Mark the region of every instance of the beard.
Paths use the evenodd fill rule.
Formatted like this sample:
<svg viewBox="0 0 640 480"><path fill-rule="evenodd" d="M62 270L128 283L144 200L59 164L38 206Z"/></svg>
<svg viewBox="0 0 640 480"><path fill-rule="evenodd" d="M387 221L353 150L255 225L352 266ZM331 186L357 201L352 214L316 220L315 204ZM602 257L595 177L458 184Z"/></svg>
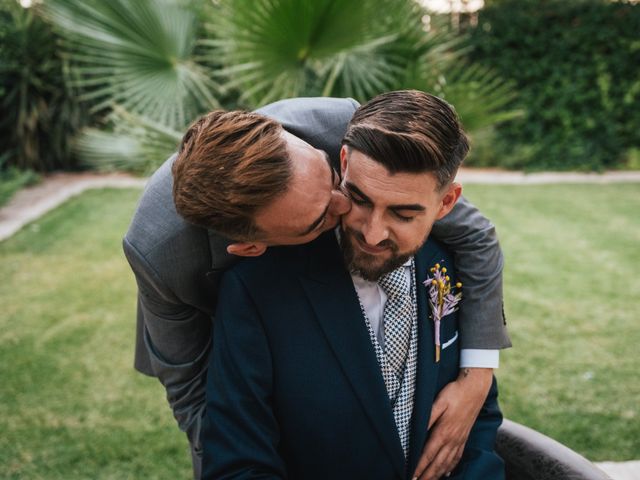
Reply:
<svg viewBox="0 0 640 480"><path fill-rule="evenodd" d="M351 274L355 274L368 281L376 282L381 276L394 270L401 266L417 253L426 240L426 238L416 247L410 251L400 252L396 243L389 239L381 241L375 246L388 248L391 254L388 258L381 259L379 256L369 254L359 249L355 244L358 240L366 244L366 242L363 234L351 228L340 226L340 244L343 254L344 261L347 268Z"/></svg>

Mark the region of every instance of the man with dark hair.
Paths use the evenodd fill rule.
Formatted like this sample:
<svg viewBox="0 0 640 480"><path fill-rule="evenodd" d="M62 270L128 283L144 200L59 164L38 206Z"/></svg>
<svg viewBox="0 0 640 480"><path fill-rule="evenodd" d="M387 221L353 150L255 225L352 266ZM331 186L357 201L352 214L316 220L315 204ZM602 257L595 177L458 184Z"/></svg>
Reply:
<svg viewBox="0 0 640 480"><path fill-rule="evenodd" d="M338 187L339 146L358 103L348 99L310 98L279 101L256 112L213 112L194 123L185 136L178 154L168 160L150 179L122 244L138 284L138 323L135 368L159 379L166 389L167 398L180 428L186 432L192 447L195 477L199 477L199 433L203 414L207 363L211 348L212 318L217 304L219 277L242 256L260 256L269 246L302 244L335 227L340 217L351 209L351 203ZM491 383L491 369L498 366L498 349L510 346L503 321L501 281L502 257L493 226L469 203L461 199L447 218L436 223L432 234L452 250L465 288L460 333L462 358L460 378L442 391L432 410L431 421L436 423L423 457L433 470L449 464L454 454L460 450Z"/></svg>
<svg viewBox="0 0 640 480"><path fill-rule="evenodd" d="M451 254L429 236L433 223L449 214L461 195L461 186L452 180L469 147L454 110L446 102L420 91L401 91L380 95L357 110L349 124L340 154L343 192L352 199L352 209L342 217L339 227L302 246L270 249L263 256L237 265L225 274L220 290L207 383L207 406L202 438L204 478L374 479L437 478L449 472L454 479L504 479L503 463L493 450L500 419L495 381L486 395L465 447L450 453L452 458L439 467L459 464L452 473L446 470L424 471L423 447L431 435L428 419L437 394L457 379L460 361L457 331L462 325L454 308L458 299L451 290L461 287ZM288 190L282 197L297 196Z"/></svg>

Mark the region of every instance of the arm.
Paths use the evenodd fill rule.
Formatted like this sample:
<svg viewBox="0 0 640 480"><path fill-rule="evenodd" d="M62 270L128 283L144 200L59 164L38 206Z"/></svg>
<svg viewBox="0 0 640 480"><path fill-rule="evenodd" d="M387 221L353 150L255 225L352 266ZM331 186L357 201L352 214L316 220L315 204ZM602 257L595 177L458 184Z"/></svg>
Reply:
<svg viewBox="0 0 640 480"><path fill-rule="evenodd" d="M428 427L432 431L412 477L427 480L440 478L447 473L452 471L460 460L471 430L487 398L493 377L493 369L477 368L462 368L456 381L450 383L441 391L433 405Z"/></svg>
<svg viewBox="0 0 640 480"><path fill-rule="evenodd" d="M459 327L461 338L461 372L457 380L441 391L433 405L429 425L433 429L414 474L423 480L437 478L453 469L459 461L469 433L489 391L493 371L498 365L498 352L494 350L511 346L506 330L502 307L502 275L503 259L494 226L470 203L462 196L450 214L434 224L432 234L446 245L454 252L457 276L464 285L459 318Z"/></svg>
<svg viewBox="0 0 640 480"><path fill-rule="evenodd" d="M449 214L434 224L432 234L454 253L457 276L463 284L463 294L459 313L461 349L500 349L512 346L507 333L502 307L502 279L503 257L494 227L474 206L462 196Z"/></svg>
<svg viewBox="0 0 640 480"><path fill-rule="evenodd" d="M200 451L199 437L202 419L204 413L206 370L211 343L211 318L203 312L180 301L165 285L153 268L125 237L123 245L126 256L135 274L138 287L138 308L139 338L136 354L137 368L145 373L155 375L166 389L167 399L179 426L187 435L196 456ZM196 464L194 457L194 468L200 468Z"/></svg>
<svg viewBox="0 0 640 480"><path fill-rule="evenodd" d="M223 279L214 330L214 345L209 364L206 411L202 434L203 456L203 479L230 479L243 478L278 479L286 477L285 466L277 450L279 442L279 430L272 406L273 377L271 355L260 317L245 287L233 272L228 272Z"/></svg>
<svg viewBox="0 0 640 480"><path fill-rule="evenodd" d="M451 480L462 479L481 479L504 480L505 476L504 463L495 450L497 431L503 419L497 400L498 393L495 378L493 378L488 395L472 428L460 462L450 477Z"/></svg>

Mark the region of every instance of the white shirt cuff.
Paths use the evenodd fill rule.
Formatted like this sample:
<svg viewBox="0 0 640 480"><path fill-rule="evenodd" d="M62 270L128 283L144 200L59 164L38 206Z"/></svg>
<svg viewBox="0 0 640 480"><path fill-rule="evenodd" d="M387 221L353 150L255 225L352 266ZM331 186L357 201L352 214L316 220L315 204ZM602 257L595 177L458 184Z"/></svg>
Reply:
<svg viewBox="0 0 640 480"><path fill-rule="evenodd" d="M460 354L460 368L490 368L495 369L499 367L499 350L477 349L461 349Z"/></svg>

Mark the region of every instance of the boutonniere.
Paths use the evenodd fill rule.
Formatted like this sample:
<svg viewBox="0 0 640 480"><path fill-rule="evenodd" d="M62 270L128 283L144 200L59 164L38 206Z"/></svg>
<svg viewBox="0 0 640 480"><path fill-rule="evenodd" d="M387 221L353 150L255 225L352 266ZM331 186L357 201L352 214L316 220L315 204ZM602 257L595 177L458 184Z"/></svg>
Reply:
<svg viewBox="0 0 640 480"><path fill-rule="evenodd" d="M441 346L440 335L440 324L442 319L447 315L455 311L457 305L461 299L462 295L461 291L454 292L455 289L461 290L462 284L459 282L452 287L450 283L450 278L447 274L447 269L438 263L429 270L434 276L428 276L424 284L428 288L429 294L429 302L431 309L435 332L435 361L439 363Z"/></svg>

